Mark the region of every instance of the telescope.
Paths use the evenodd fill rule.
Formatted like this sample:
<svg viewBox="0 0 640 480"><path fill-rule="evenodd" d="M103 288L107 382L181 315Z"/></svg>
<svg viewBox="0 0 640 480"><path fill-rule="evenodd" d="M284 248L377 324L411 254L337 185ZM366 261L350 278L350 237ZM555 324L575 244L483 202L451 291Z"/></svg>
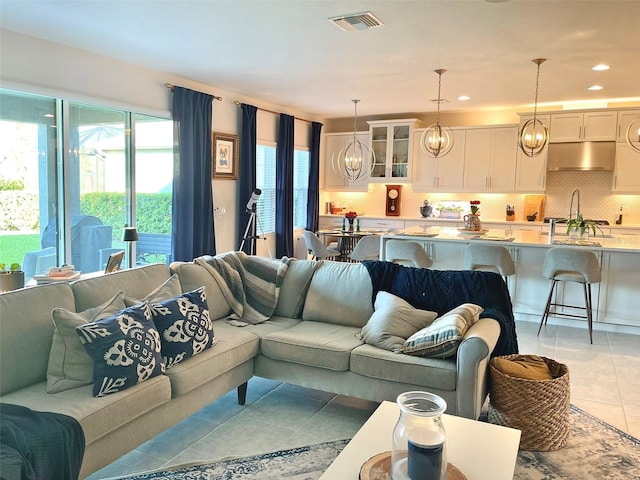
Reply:
<svg viewBox="0 0 640 480"><path fill-rule="evenodd" d="M246 209L247 213L254 212L256 208L256 205L262 192L261 191L260 189L256 188L252 193L246 205Z"/></svg>

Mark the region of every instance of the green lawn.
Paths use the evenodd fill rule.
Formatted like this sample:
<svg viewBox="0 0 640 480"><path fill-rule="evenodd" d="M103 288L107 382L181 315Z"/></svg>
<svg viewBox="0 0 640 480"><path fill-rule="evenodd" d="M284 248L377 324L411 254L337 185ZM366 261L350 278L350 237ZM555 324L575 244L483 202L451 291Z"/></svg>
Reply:
<svg viewBox="0 0 640 480"><path fill-rule="evenodd" d="M0 263L4 263L8 264L15 263L22 263L24 255L27 252L41 250L40 237L39 233L31 234L6 234L6 232L0 232Z"/></svg>

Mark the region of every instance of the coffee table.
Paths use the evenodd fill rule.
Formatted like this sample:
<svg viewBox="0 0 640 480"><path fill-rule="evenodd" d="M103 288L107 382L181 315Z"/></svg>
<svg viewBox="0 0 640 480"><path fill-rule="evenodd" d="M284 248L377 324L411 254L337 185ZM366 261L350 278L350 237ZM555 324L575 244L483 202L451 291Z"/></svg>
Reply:
<svg viewBox="0 0 640 480"><path fill-rule="evenodd" d="M512 480L520 439L520 431L518 430L444 414L442 419L447 435L447 449L448 461L452 463L470 480ZM399 416L399 408L395 402L384 401L319 479L322 480L358 480L361 466L370 458L379 453L392 450L392 433Z"/></svg>

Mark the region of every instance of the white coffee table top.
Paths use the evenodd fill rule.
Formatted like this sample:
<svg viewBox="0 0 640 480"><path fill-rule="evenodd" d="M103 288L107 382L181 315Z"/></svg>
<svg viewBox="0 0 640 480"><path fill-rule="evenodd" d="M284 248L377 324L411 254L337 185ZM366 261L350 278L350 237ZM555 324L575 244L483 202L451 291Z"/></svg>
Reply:
<svg viewBox="0 0 640 480"><path fill-rule="evenodd" d="M512 480L520 439L520 431L513 429L445 414L442 419L447 436L448 461L452 463L470 480ZM370 458L375 455L392 449L392 433L399 416L399 409L396 403L385 401L373 414L322 476L319 480L358 480L361 466Z"/></svg>

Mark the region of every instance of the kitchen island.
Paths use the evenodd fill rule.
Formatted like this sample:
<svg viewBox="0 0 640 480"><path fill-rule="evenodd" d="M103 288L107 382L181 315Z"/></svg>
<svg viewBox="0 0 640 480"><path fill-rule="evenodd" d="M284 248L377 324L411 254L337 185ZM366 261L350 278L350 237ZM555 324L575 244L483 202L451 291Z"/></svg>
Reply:
<svg viewBox="0 0 640 480"><path fill-rule="evenodd" d="M593 251L598 257L601 266L602 282L593 285L594 328L640 333L638 329L625 327L640 327L640 317L637 313L637 300L640 296L640 235L628 235L598 234L589 238L593 244L571 244L565 230L561 225L556 228L557 233L551 240L544 228L518 229L519 225L500 225L501 228L490 228L479 233L467 232L456 226L435 226L425 223L382 235L380 258L385 259L385 243L390 239L402 239L415 241L421 244L433 260L432 270L461 269L465 247L471 243L478 243L503 245L509 250L516 267L516 273L507 280L516 317L524 320L539 321L543 313L551 282L541 275L542 263L547 249L556 246L572 246ZM583 294L581 285L563 282L557 293L564 304L583 305ZM586 330L586 321L551 317L550 321L575 326L579 321Z"/></svg>

